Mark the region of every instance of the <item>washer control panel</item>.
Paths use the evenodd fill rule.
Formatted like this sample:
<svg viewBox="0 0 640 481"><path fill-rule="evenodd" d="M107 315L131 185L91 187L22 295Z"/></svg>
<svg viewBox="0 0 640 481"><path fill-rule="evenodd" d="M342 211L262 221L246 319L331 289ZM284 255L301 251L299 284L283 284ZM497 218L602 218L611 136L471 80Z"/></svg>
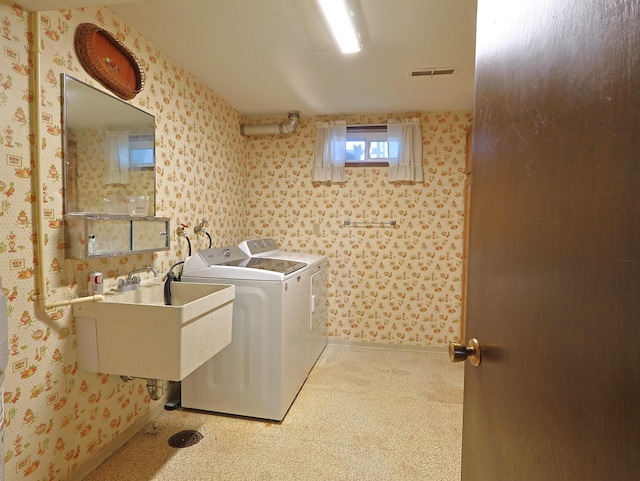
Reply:
<svg viewBox="0 0 640 481"><path fill-rule="evenodd" d="M257 238L259 239L254 239L243 241L239 246L242 250L251 256L256 256L268 252L279 250L279 248L275 240L271 238Z"/></svg>
<svg viewBox="0 0 640 481"><path fill-rule="evenodd" d="M197 253L204 261L209 266L227 264L236 261L248 260L248 255L236 246L228 246L230 247L212 248L198 251Z"/></svg>

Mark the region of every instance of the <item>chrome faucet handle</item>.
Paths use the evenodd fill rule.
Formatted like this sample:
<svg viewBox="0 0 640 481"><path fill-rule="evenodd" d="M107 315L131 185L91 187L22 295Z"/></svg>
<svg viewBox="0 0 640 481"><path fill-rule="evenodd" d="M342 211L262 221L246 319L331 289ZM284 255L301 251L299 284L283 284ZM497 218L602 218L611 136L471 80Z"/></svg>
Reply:
<svg viewBox="0 0 640 481"><path fill-rule="evenodd" d="M134 290L139 288L140 286L139 276L132 276L138 279L136 283L135 280L131 279L119 278L117 282L117 287L116 291L123 292Z"/></svg>

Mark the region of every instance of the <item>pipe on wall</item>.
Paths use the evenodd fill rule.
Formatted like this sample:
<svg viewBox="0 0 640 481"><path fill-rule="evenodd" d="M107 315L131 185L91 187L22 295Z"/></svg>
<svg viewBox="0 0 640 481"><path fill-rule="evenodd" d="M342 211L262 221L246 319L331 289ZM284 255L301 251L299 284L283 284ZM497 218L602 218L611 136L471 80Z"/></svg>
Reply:
<svg viewBox="0 0 640 481"><path fill-rule="evenodd" d="M44 228L45 223L43 204L43 189L41 183L42 145L40 124L42 115L41 108L42 97L40 85L40 65L41 45L39 21L40 11L30 12L30 19L32 35L32 70L30 74L31 90L34 96L31 118L31 130L34 141L34 156L33 185L36 192L36 209L34 222L37 236L37 254L38 282L37 299L44 310L50 310L57 307L66 306L78 303L92 301L105 301L105 295L97 295L55 302L49 302L46 284L46 274L44 258L45 235Z"/></svg>
<svg viewBox="0 0 640 481"><path fill-rule="evenodd" d="M268 124L241 124L240 128L241 134L245 136L252 135L261 135L288 134L294 131L297 127L299 123L299 111L293 111L288 113L288 120L287 122Z"/></svg>

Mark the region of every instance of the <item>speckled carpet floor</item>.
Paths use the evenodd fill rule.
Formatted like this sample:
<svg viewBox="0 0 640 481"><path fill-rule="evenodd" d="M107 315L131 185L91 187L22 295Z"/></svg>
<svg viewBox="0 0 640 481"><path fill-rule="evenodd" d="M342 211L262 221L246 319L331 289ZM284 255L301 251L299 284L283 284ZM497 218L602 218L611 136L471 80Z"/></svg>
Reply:
<svg viewBox="0 0 640 481"><path fill-rule="evenodd" d="M85 479L89 481L115 481L304 480L458 481L460 476L463 386L463 363L450 364L446 351L415 352L329 345L319 359L283 422L275 423L182 410L166 411L136 435L122 448ZM198 443L186 448L173 448L167 443L170 437L183 430L196 430L204 436Z"/></svg>

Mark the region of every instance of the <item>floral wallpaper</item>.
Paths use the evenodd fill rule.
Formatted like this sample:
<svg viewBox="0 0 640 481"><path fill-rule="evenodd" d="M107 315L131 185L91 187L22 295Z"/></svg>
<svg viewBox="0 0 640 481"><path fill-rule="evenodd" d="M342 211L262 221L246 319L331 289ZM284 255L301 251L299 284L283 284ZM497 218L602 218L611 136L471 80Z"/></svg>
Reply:
<svg viewBox="0 0 640 481"><path fill-rule="evenodd" d="M175 226L186 223L194 248L206 246L207 237L194 235L192 228L202 217L208 218L210 235L220 244L239 243L244 237L245 144L239 133L240 116L232 107L104 8L49 11L39 13L42 108L41 136L35 140L30 133L31 93L29 75L32 70L29 15L19 7L0 3L2 55L0 59L0 141L0 273L4 292L8 299L9 335L9 365L4 387L5 414L4 431L6 479L64 480L77 473L81 465L115 439L150 409L151 403L142 379L125 383L118 377L80 371L77 366L75 329L71 307L62 307L46 312L32 298L37 289L38 262L44 263L49 298L54 301L85 295L87 273L96 269L104 272L106 288L114 286L118 277L144 265L153 265L162 273L188 253L185 239L176 237ZM158 166L156 170L157 215L171 217L171 251L87 261L65 260L63 228L62 177L61 73L65 73L105 90L84 71L75 54L73 39L77 23L92 22L117 35L139 58L147 75L145 90L130 103L156 116ZM35 188L43 189L46 245L43 259L37 259L35 223ZM33 165L32 143L38 141L42 147L41 166ZM34 169L39 169L42 186L34 186ZM80 182L93 182L99 177L86 175ZM94 189L96 197L102 202L105 192Z"/></svg>
<svg viewBox="0 0 640 481"><path fill-rule="evenodd" d="M443 113L408 113L396 115L350 115L327 118L302 119L298 129L288 136L264 136L249 139L247 146L249 163L249 191L248 228L250 237L274 237L285 250L317 252L328 256L330 273L329 337L331 341L361 342L416 347L444 346L451 340L459 340L460 330L466 130L471 122L471 112L447 112ZM343 119L350 125L386 123L389 118L415 117L420 117L423 134L424 182L417 184L387 182L387 168L347 168L347 182L343 184L319 185L310 182L316 121ZM345 220L356 222L396 222L395 227L345 227ZM258 119L271 124L278 119Z"/></svg>
<svg viewBox="0 0 640 481"><path fill-rule="evenodd" d="M230 245L255 236L273 236L284 249L323 253L329 257L329 330L332 341L375 343L381 346L439 347L459 335L462 252L465 130L471 122L470 112L418 113L423 127L425 183L412 185L387 183L385 168L347 168L348 182L340 185L313 185L309 179L316 118L302 118L299 128L289 136L241 137L240 122L281 122L283 118L243 118L233 107L105 8L71 9L36 13L41 38L39 83L42 95L39 139L32 135L30 75L33 71L30 18L20 7L0 3L1 41L0 74L0 276L9 307L9 365L5 382L4 458L6 479L63 480L77 475L84 463L118 438L153 406L142 380L123 382L119 377L80 371L77 366L75 326L70 306L44 311L36 300L39 267L44 267L48 299L59 301L85 295L87 274L95 269L104 272L106 289L115 285L118 277L149 264L163 272L187 255L187 242L175 232L178 225L185 224L194 250L208 246L207 237L193 234L193 227L205 217L214 245ZM77 24L91 22L112 32L138 56L146 72L146 88L130 103L156 116L156 214L171 218L170 251L85 261L65 260L62 189L61 73L67 73L102 90L101 86L84 72L75 54L73 39ZM357 228L343 226L345 220L397 220L395 228ZM350 123L378 123L407 113L339 117ZM37 258L36 212L44 214L44 257ZM36 141L43 148L39 166L33 161ZM36 189L42 189L44 205L36 206ZM94 182L97 174L78 180ZM40 186L34 183L34 173L39 172ZM105 193L95 191L100 201Z"/></svg>

